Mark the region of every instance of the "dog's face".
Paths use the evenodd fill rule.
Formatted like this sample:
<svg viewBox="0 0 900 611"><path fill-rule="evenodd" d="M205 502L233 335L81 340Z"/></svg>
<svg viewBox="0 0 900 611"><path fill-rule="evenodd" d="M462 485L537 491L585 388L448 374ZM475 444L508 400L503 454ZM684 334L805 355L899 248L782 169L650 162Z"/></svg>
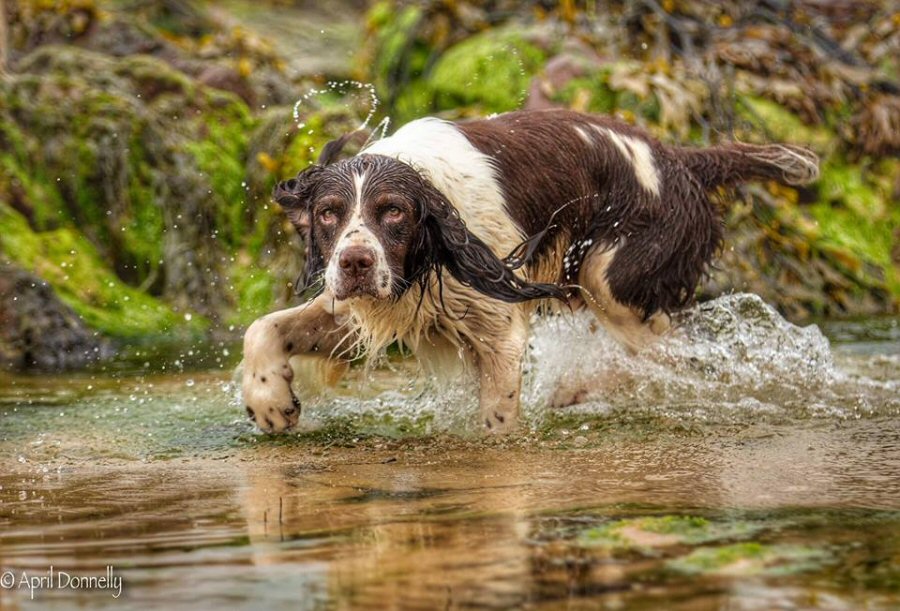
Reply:
<svg viewBox="0 0 900 611"><path fill-rule="evenodd" d="M313 165L293 179L276 185L274 198L286 211L291 221L307 241L307 257L304 283L306 287L327 287L337 300L363 298L380 300L397 299L418 282L424 289L430 272L445 268L459 281L497 299L513 302L545 297L561 297L558 287L527 283L516 276L508 265L497 257L483 241L469 231L446 197L409 165L387 156L362 154L350 159L326 165Z"/></svg>
<svg viewBox="0 0 900 611"><path fill-rule="evenodd" d="M420 228L418 224L421 217L421 201L424 196L421 180L409 166L387 157L366 155L328 166L320 176L309 201L310 241L315 243L325 263L324 284L338 300L360 297L383 299L399 296L408 287L410 280L404 273L407 256Z"/></svg>

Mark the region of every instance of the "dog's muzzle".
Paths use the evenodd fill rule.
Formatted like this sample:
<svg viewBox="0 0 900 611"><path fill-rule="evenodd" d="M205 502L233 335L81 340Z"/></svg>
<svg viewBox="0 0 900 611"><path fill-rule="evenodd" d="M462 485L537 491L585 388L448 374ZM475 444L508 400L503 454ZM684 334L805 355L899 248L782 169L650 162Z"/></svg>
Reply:
<svg viewBox="0 0 900 611"><path fill-rule="evenodd" d="M339 270L337 286L334 288L335 298L344 299L355 296L368 295L378 297L378 293L375 280L376 254L371 247L359 245L352 245L343 249L338 258L338 266Z"/></svg>

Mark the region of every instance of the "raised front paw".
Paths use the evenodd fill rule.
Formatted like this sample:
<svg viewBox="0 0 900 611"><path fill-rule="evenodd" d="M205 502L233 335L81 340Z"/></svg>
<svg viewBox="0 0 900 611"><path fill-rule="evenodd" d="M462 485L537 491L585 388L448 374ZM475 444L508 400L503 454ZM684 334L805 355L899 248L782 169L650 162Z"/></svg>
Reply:
<svg viewBox="0 0 900 611"><path fill-rule="evenodd" d="M245 363L242 384L242 395L248 416L253 419L259 428L266 433L277 433L289 430L297 424L301 409L300 402L291 389L291 382L293 378L293 370L286 361L278 365L259 366L252 363Z"/></svg>

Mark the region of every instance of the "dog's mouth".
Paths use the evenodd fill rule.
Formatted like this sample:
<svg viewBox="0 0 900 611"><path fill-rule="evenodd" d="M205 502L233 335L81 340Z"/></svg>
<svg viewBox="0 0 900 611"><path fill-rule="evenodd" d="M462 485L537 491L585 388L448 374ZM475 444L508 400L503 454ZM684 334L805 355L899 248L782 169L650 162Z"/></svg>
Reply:
<svg viewBox="0 0 900 611"><path fill-rule="evenodd" d="M331 292L337 300L343 300L357 298L370 298L378 300L386 299L391 296L391 273L385 270L373 270L364 274L341 274L331 288Z"/></svg>
<svg viewBox="0 0 900 611"><path fill-rule="evenodd" d="M337 300L343 300L364 297L379 299L384 297L379 291L375 281L371 278L358 279L356 278L346 278L339 281L337 286L332 289L332 293Z"/></svg>
<svg viewBox="0 0 900 611"><path fill-rule="evenodd" d="M355 285L351 287L344 286L332 291L334 296L338 300L343 300L361 297L369 297L378 298L377 290L370 284L366 285Z"/></svg>

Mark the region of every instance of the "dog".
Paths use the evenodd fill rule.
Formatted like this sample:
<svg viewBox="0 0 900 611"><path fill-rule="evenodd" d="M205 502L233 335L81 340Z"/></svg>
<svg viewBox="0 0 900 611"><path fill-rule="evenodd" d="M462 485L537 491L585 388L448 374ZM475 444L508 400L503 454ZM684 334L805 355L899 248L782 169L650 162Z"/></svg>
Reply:
<svg viewBox="0 0 900 611"><path fill-rule="evenodd" d="M478 379L481 421L488 432L502 433L516 428L523 362L532 314L543 303L555 311L588 307L611 335L633 352L644 348L669 329L671 314L691 304L697 286L723 240L723 210L709 198L714 190L758 178L793 185L808 184L818 176L818 158L800 146L732 143L704 148L665 145L634 126L606 117L561 110L513 111L484 119L455 123L433 118L417 119L344 160L335 160L347 136L326 146L318 163L276 186L273 196L307 243L303 287L314 295L308 303L261 317L245 332L242 392L248 415L264 432L283 432L297 423L301 406L291 390L293 355L316 353L340 359L350 354L375 354L395 341L407 346L425 364L439 370L448 359L462 359Z"/></svg>

